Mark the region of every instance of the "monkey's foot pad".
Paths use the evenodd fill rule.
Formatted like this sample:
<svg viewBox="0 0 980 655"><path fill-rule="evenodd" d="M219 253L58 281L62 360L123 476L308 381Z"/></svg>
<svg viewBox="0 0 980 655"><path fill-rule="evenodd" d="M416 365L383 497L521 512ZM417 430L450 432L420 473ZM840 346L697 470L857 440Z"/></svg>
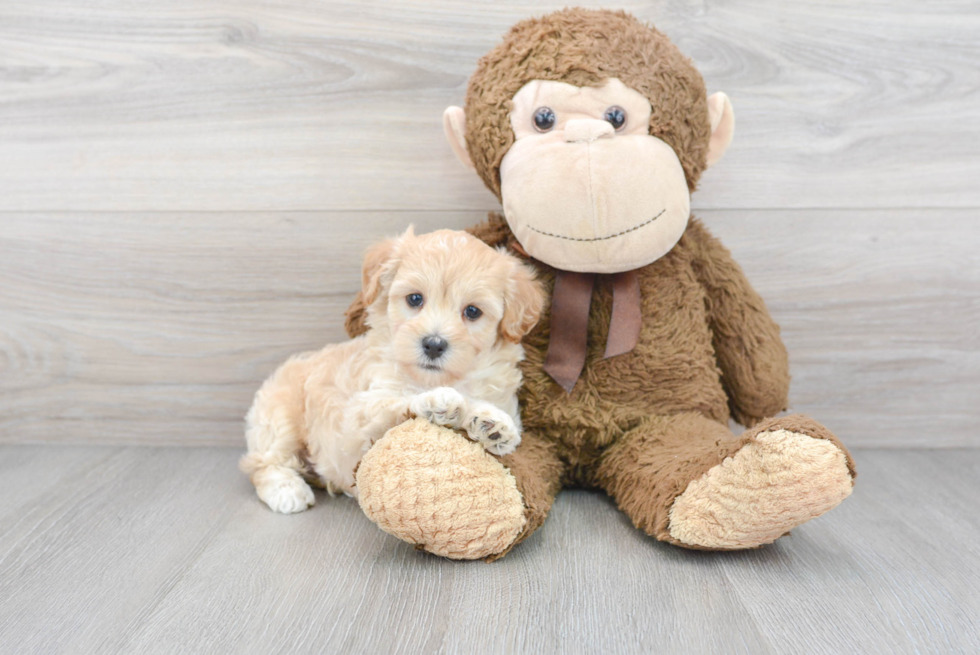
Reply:
<svg viewBox="0 0 980 655"><path fill-rule="evenodd" d="M359 502L365 514L384 531L434 554L454 559L478 559L502 552L515 541L525 524L523 499L510 472L479 445L449 429L434 425L422 419L412 419L390 430L363 457L356 475Z"/></svg>
<svg viewBox="0 0 980 655"><path fill-rule="evenodd" d="M844 453L831 441L785 430L761 432L734 455L689 484L685 491L674 501L670 511L670 535L682 544L711 549L739 549L756 547L773 541L793 528L834 508L850 494L853 484Z"/></svg>

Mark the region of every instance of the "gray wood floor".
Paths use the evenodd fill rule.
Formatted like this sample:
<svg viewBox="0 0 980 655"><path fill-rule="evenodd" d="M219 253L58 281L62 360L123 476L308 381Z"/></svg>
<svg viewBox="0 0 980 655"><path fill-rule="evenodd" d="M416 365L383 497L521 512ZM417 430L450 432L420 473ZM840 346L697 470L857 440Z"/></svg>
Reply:
<svg viewBox="0 0 980 655"><path fill-rule="evenodd" d="M236 467L237 449L78 446L0 446L0 649L5 653L391 652L664 653L970 653L980 652L980 522L975 507L980 488L980 450L880 450L856 452L860 474L855 494L833 513L807 524L771 547L744 553L693 553L657 543L632 528L604 495L584 491L563 492L546 526L508 557L496 563L456 563L420 553L374 528L350 499L320 496L314 509L297 516L277 516L262 506Z"/></svg>

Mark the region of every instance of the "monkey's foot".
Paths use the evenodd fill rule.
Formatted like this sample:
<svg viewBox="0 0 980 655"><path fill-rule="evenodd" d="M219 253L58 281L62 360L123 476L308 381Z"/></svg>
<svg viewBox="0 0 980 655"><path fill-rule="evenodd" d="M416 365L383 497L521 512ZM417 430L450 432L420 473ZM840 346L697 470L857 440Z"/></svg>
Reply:
<svg viewBox="0 0 980 655"><path fill-rule="evenodd" d="M523 499L512 474L480 445L447 428L437 426L422 419L413 419L391 429L362 458L356 474L359 502L365 514L383 530L426 551L452 559L481 559L506 551L519 536L526 522Z"/></svg>
<svg viewBox="0 0 980 655"><path fill-rule="evenodd" d="M850 495L853 485L852 469L846 452L835 438L815 438L807 434L774 427L759 433L736 453L691 482L682 494L676 498L670 510L669 534L677 545L706 549L729 550L751 548L772 542L793 528L832 509ZM787 417L795 422L806 421L803 417ZM821 425L814 424L823 434L830 435Z"/></svg>

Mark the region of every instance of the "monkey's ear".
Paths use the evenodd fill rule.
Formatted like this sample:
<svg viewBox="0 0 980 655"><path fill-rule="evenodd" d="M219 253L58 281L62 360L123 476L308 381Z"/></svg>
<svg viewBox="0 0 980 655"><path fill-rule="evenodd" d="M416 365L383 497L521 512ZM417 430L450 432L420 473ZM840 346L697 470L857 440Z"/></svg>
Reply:
<svg viewBox="0 0 980 655"><path fill-rule="evenodd" d="M461 163L471 169L475 168L469 155L466 146L465 131L466 119L464 109L456 106L450 106L445 111L443 115L443 126L446 137L452 149Z"/></svg>
<svg viewBox="0 0 980 655"><path fill-rule="evenodd" d="M707 157L707 165L711 166L723 157L733 138L735 120L732 106L727 95L722 92L716 92L707 98L711 134Z"/></svg>
<svg viewBox="0 0 980 655"><path fill-rule="evenodd" d="M378 297L390 281L397 266L398 247L404 239L414 237L414 226L410 226L401 237L387 239L370 247L365 255L362 267L362 298L365 306L371 305Z"/></svg>

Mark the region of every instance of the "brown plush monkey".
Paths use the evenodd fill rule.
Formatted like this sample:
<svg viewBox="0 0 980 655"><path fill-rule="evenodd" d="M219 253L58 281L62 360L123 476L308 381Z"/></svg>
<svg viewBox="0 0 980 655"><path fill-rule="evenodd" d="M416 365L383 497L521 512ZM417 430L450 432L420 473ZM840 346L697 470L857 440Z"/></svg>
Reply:
<svg viewBox="0 0 980 655"><path fill-rule="evenodd" d="M689 199L703 170L723 156L735 127L731 105L724 93L707 97L701 74L662 34L622 12L571 9L519 23L480 63L469 84L465 109L449 108L443 118L448 138L460 160L473 167L502 203L505 212L470 230L489 244L506 246L535 262L553 295L550 315L526 339L525 386L522 393L523 445L499 462L443 429L416 419L388 433L363 459L356 479L363 509L385 530L432 552L455 558L498 558L540 526L562 486L598 487L612 496L637 527L660 540L695 549L744 549L769 543L800 524L835 507L851 492L855 471L849 452L825 427L804 416L770 417L786 408L789 377L786 353L777 326L727 250L690 214ZM351 336L364 329L357 300L348 315ZM751 428L735 438L726 426L730 416Z"/></svg>

